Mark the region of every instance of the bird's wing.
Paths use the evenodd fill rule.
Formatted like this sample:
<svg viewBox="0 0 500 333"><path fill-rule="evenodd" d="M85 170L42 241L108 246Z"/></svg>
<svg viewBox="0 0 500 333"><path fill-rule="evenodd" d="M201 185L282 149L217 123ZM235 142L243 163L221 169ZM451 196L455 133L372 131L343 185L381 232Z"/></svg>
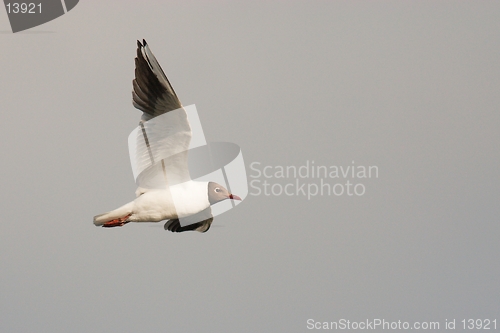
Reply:
<svg viewBox="0 0 500 333"><path fill-rule="evenodd" d="M137 56L135 59L136 70L135 68L135 78L133 81L133 105L138 109L142 111L151 117L154 117L167 112L178 109L182 107L181 103L169 81L145 40L142 45L138 40Z"/></svg>
<svg viewBox="0 0 500 333"><path fill-rule="evenodd" d="M136 182L142 192L152 189L163 188L190 180L187 158L188 150L192 134L186 112L183 108L174 90L145 40L141 44L138 40L135 75L133 82L133 105L138 109L144 112L138 127L134 130L129 138L130 156Z"/></svg>
<svg viewBox="0 0 500 333"><path fill-rule="evenodd" d="M186 217L182 219L182 224L185 226L181 226L181 220L177 219L168 220L164 225L164 229L174 232L196 231L204 233L204 232L208 231L213 221L213 218L210 207L207 208L199 213Z"/></svg>

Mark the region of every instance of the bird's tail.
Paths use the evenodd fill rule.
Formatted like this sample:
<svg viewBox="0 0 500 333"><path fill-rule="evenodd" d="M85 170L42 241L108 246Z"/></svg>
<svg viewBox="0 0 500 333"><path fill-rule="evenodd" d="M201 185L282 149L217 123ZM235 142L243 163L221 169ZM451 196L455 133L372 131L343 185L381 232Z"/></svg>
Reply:
<svg viewBox="0 0 500 333"><path fill-rule="evenodd" d="M97 226L101 226L107 222L117 219L125 217L131 214L132 214L133 210L134 203L133 201L131 202L126 204L115 210L98 215L94 216L94 224Z"/></svg>

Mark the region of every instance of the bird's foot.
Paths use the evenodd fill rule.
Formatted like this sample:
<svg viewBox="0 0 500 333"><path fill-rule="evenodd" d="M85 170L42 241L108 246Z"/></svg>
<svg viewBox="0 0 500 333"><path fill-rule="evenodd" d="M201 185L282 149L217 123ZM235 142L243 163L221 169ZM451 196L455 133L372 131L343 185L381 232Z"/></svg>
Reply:
<svg viewBox="0 0 500 333"><path fill-rule="evenodd" d="M103 224L102 227L110 228L111 227L120 227L130 222L126 220L131 216L131 214L127 215L127 216L109 221Z"/></svg>

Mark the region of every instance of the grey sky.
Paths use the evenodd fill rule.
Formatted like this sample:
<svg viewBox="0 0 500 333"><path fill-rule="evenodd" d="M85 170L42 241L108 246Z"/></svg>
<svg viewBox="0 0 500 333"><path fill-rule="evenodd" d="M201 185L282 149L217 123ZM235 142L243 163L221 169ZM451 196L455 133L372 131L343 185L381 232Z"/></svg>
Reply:
<svg viewBox="0 0 500 333"><path fill-rule="evenodd" d="M122 1L82 1L68 14L26 32L11 35L6 13L0 9L0 70L2 174L0 241L0 332L305 332L307 320L324 321L382 319L389 321L458 321L469 318L500 319L498 309L500 270L498 265L500 200L499 100L500 3L492 1L357 1L206 2ZM365 180L366 192L362 197L334 196L249 196L241 205L217 218L208 234L164 232L163 224L127 225L109 230L94 227L92 217L133 199L135 187L128 157L127 138L141 116L130 101L137 39L146 38L184 105L196 104L207 140L235 142L241 147L247 167L256 160L263 165L300 166L313 159L317 165L377 165L380 178ZM283 185L296 179L269 179Z"/></svg>

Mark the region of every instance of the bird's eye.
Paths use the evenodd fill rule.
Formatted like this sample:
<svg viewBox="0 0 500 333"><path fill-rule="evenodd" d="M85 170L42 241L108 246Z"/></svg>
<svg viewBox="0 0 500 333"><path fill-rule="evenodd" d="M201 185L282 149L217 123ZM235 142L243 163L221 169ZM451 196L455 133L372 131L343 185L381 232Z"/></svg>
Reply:
<svg viewBox="0 0 500 333"><path fill-rule="evenodd" d="M221 192L221 189L219 188L215 188L215 190L213 191L217 192Z"/></svg>

